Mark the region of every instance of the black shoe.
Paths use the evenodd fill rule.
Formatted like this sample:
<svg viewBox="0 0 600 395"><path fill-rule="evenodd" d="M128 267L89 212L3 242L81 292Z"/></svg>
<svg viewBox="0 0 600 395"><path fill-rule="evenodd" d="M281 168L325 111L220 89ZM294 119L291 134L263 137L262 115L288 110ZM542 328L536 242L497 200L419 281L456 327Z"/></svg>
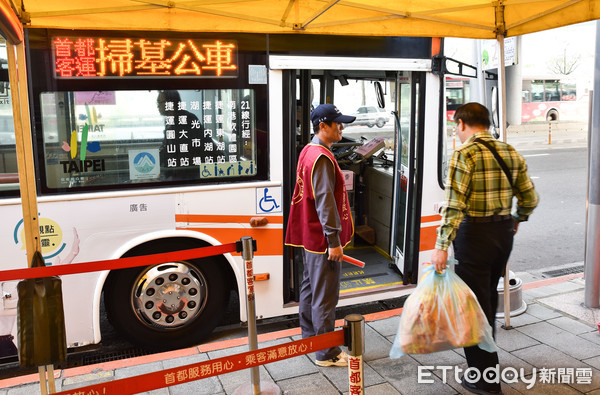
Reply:
<svg viewBox="0 0 600 395"><path fill-rule="evenodd" d="M472 393L482 395L495 395L497 394L502 395L502 391L500 390L486 390L478 388L476 384L468 382L463 376L461 379L461 386Z"/></svg>

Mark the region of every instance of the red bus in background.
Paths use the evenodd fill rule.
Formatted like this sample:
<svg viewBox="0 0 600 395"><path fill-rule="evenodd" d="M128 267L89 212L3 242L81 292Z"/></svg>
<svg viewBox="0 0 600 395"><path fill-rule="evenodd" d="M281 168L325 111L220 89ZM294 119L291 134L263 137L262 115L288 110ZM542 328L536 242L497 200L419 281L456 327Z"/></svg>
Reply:
<svg viewBox="0 0 600 395"><path fill-rule="evenodd" d="M587 119L589 95L589 91L585 88L584 84L569 80L532 78L524 78L522 82L521 99L522 97L521 118L521 123L555 121L583 121ZM447 121L452 121L456 108L470 100L470 82L468 78L454 78L446 77L446 111Z"/></svg>
<svg viewBox="0 0 600 395"><path fill-rule="evenodd" d="M470 93L469 78L454 78L446 77L446 117L447 121L452 122L455 111L461 105L470 101Z"/></svg>
<svg viewBox="0 0 600 395"><path fill-rule="evenodd" d="M524 78L522 84L522 104L521 119L523 123L539 121L544 122L569 120L574 121L583 120L587 119L588 103L589 95L586 89L578 88L578 84L574 81L555 79L544 79Z"/></svg>

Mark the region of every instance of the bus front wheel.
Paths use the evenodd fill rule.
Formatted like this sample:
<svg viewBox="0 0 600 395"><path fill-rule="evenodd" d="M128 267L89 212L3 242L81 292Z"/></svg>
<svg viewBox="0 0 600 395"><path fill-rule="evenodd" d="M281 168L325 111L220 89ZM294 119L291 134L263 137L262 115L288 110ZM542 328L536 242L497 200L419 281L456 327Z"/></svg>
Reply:
<svg viewBox="0 0 600 395"><path fill-rule="evenodd" d="M125 269L112 273L110 284L106 287L104 296L108 318L118 331L133 343L154 348L179 348L198 344L209 335L220 322L226 309L229 295L229 289L225 275L214 260L204 258L196 260L166 263L148 267Z"/></svg>

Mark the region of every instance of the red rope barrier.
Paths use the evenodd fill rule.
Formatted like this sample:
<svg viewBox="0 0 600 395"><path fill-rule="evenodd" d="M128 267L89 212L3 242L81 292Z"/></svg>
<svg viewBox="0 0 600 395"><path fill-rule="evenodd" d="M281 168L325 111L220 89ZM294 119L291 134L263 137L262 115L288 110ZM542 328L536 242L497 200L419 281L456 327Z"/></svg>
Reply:
<svg viewBox="0 0 600 395"><path fill-rule="evenodd" d="M344 344L344 329L324 334L274 346L202 362L145 374L141 375L56 393L58 395L103 394L116 394L123 395L139 393L185 383L218 375L224 374L306 354L319 350Z"/></svg>
<svg viewBox="0 0 600 395"><path fill-rule="evenodd" d="M210 256L213 256L236 251L236 242L227 244L163 253L124 258L63 265L0 271L0 281L6 281L33 278L75 274L107 270L111 270L165 263L170 262L194 259Z"/></svg>

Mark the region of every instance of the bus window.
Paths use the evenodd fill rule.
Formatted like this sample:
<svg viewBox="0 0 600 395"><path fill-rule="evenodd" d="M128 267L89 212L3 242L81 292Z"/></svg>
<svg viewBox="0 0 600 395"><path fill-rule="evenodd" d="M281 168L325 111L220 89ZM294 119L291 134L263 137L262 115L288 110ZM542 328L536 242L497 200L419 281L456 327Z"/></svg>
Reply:
<svg viewBox="0 0 600 395"><path fill-rule="evenodd" d="M46 92L41 94L42 130L44 146L46 187L52 190L104 186L116 187L125 184L145 184L188 180L209 183L251 178L257 174L257 146L255 136L254 96L251 89L222 89L216 90L67 92Z"/></svg>
<svg viewBox="0 0 600 395"><path fill-rule="evenodd" d="M446 148L442 154L442 176L444 180L446 179L449 160L456 146L461 144L457 143L456 130L456 125L454 121L454 115L457 108L466 103L470 102L470 80L463 78L459 78L445 77L446 116L446 133L444 137L444 145Z"/></svg>
<svg viewBox="0 0 600 395"><path fill-rule="evenodd" d="M447 107L450 107L462 104L464 103L463 92L463 90L461 89L448 88L446 97L447 99Z"/></svg>
<svg viewBox="0 0 600 395"><path fill-rule="evenodd" d="M528 103L532 101L531 81L529 80L523 80L522 83L522 92L521 90L522 103Z"/></svg>
<svg viewBox="0 0 600 395"><path fill-rule="evenodd" d="M18 171L16 153L14 124L8 76L6 45L5 41L0 35L0 63L2 66L0 69L0 194L14 196L15 192L19 190Z"/></svg>
<svg viewBox="0 0 600 395"><path fill-rule="evenodd" d="M364 161L360 171L355 172L357 180L362 179L361 188L365 188L363 194L355 195L357 188L348 191L355 225L359 230L362 225L368 225L376 236L373 243L387 253L391 251L392 205L393 166L394 162L395 121L391 111L396 108L396 82L394 78L386 78L379 73L360 72L365 75L349 76L341 83L339 78L334 81L334 89L333 102L342 112L356 117L355 121L347 125L343 131L344 144L365 144L377 138L383 139L374 152L369 152L370 160ZM343 170L354 170L358 169L346 155L352 152L351 146L341 146L337 149L334 144L333 150ZM380 108L375 87L377 80L382 86L384 108ZM342 284L343 293L350 290ZM409 114L400 114L407 118ZM405 133L408 137L408 126ZM404 147L408 142L403 142Z"/></svg>
<svg viewBox="0 0 600 395"><path fill-rule="evenodd" d="M449 116L448 120L451 120L454 111L461 105L466 103L470 101L470 97L469 80L465 79L455 79L446 77L446 110L452 114L446 114Z"/></svg>
<svg viewBox="0 0 600 395"><path fill-rule="evenodd" d="M381 137L389 137L393 138L393 120L391 116L392 105L390 95L384 95L386 101L384 109L379 107L376 99L373 81L348 79L348 84L342 85L337 79L334 84L335 94L334 104L343 112L355 116L356 120L351 124L348 125L343 134L349 137L360 139L361 136L366 137L365 133L370 129L376 127L373 131L368 133L374 133ZM390 92L390 81L385 82L384 92ZM367 125L368 129L360 128Z"/></svg>
<svg viewBox="0 0 600 395"><path fill-rule="evenodd" d="M544 85L545 97L545 101L560 101L559 84L558 80L547 80Z"/></svg>
<svg viewBox="0 0 600 395"><path fill-rule="evenodd" d="M560 84L561 96L561 100L564 101L575 101L577 98L576 88L576 84L572 83L562 83Z"/></svg>
<svg viewBox="0 0 600 395"><path fill-rule="evenodd" d="M543 102L544 100L544 82L540 80L534 80L532 81L531 82L531 102Z"/></svg>

